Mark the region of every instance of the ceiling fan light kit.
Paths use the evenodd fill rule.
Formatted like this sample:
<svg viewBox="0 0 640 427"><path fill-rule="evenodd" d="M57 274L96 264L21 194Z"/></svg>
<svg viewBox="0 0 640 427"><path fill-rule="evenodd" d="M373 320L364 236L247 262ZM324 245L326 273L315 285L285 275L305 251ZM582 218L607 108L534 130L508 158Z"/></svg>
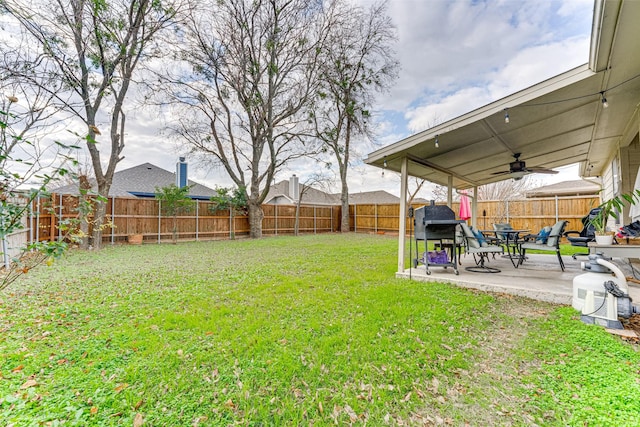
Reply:
<svg viewBox="0 0 640 427"><path fill-rule="evenodd" d="M521 153L514 153L513 156L515 160L509 163L509 170L507 171L495 172L494 175L504 175L509 174L514 180L518 180L522 179L526 175L532 173L555 174L559 172L553 170L541 167L533 167L527 168L525 161L519 159Z"/></svg>

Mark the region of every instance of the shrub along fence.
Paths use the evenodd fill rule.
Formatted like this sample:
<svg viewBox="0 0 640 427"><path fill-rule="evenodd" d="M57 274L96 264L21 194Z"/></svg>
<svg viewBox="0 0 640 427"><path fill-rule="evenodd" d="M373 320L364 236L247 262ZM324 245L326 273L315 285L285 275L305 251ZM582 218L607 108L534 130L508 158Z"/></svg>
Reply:
<svg viewBox="0 0 640 427"><path fill-rule="evenodd" d="M593 207L598 205L599 198L579 196L532 199L512 201L483 201L478 203L478 228L490 230L495 222L510 222L516 229L528 229L534 232L561 219L569 220L568 230L582 230L580 219ZM122 198L109 198L107 204L108 219L113 226L104 230L103 243L125 243L131 236L142 235L144 242L155 242L172 241L173 218L163 214L161 202L154 199ZM227 210L213 212L213 202L197 201L191 211L177 214L177 232L179 240L197 240L226 239L249 236L248 218L243 215L233 215ZM59 225L60 221L77 216L78 197L55 194L48 198L41 198L34 202L27 222L29 241L56 239L63 235ZM397 234L399 227L399 204L363 204L350 206L351 230L356 232ZM304 234L334 232L340 229L340 206L315 205L301 205L299 215L299 232ZM264 205L263 235L294 234L296 205ZM407 231L411 230L411 220L406 218ZM460 205L454 202L452 209L457 213ZM422 205L414 204L416 208Z"/></svg>

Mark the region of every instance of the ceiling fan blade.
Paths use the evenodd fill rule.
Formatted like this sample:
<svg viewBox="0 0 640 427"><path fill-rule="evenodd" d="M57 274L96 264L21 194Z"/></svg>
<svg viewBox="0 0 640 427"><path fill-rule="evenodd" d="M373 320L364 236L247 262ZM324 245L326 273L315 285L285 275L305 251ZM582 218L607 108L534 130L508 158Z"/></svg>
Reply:
<svg viewBox="0 0 640 427"><path fill-rule="evenodd" d="M494 175L502 175L509 174L512 172L510 171L499 171L501 172L497 172L491 173Z"/></svg>
<svg viewBox="0 0 640 427"><path fill-rule="evenodd" d="M530 168L526 168L526 171L532 173L551 174L555 174L560 173L557 171L545 168L539 167L532 167Z"/></svg>

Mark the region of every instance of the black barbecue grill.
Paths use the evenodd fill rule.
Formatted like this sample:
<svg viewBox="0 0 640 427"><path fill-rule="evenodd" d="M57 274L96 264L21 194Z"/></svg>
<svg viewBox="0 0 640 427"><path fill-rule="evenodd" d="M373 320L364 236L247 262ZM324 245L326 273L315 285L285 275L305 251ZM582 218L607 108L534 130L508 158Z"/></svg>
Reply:
<svg viewBox="0 0 640 427"><path fill-rule="evenodd" d="M457 224L464 222L463 220L456 220L454 211L447 206L443 205L436 205L433 200L431 204L419 208L414 211L414 231L416 243L416 257L413 262L415 268L420 262L425 265L427 274L430 274L429 266L448 267L453 267L455 274L459 274L457 267L457 254L456 231ZM429 239L435 243L437 241L440 248L445 246L444 240L452 243L446 243L452 247L451 252L449 257L444 251L429 251L428 247ZM420 256L420 242L424 242L424 251L422 256Z"/></svg>

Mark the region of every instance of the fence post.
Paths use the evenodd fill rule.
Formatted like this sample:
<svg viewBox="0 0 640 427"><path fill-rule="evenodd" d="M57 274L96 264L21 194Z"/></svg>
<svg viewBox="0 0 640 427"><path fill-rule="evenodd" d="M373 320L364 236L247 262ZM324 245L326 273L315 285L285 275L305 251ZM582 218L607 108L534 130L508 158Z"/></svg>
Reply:
<svg viewBox="0 0 640 427"><path fill-rule="evenodd" d="M160 244L161 242L161 201L162 200L158 199L158 232L157 243Z"/></svg>
<svg viewBox="0 0 640 427"><path fill-rule="evenodd" d="M317 234L317 222L316 224L317 219L316 206L315 204L313 208L314 210L314 234Z"/></svg>
<svg viewBox="0 0 640 427"><path fill-rule="evenodd" d="M199 207L200 201L198 200L196 200L196 222L195 226L196 230L196 241L200 240L199 239Z"/></svg>
<svg viewBox="0 0 640 427"><path fill-rule="evenodd" d="M34 222L33 208L34 200L31 200L30 204L29 205L29 244L33 244L34 232L33 228ZM35 197L39 197L39 194L38 196Z"/></svg>
<svg viewBox="0 0 640 427"><path fill-rule="evenodd" d="M112 218L111 235L111 244L114 245L115 241L115 196L113 196L112 199L111 214Z"/></svg>
<svg viewBox="0 0 640 427"><path fill-rule="evenodd" d="M357 204L354 204L354 233L357 233Z"/></svg>
<svg viewBox="0 0 640 427"><path fill-rule="evenodd" d="M276 203L274 206L274 215L275 221L274 219L275 234L277 237L278 233L278 206Z"/></svg>
<svg viewBox="0 0 640 427"><path fill-rule="evenodd" d="M7 243L7 236L3 236L2 239L2 243L3 261L5 269L8 272L10 268L10 263L8 250ZM4 217L3 215L0 219L2 227L4 227Z"/></svg>
<svg viewBox="0 0 640 427"><path fill-rule="evenodd" d="M509 201L510 200L506 200L506 222L508 223L510 222Z"/></svg>
<svg viewBox="0 0 640 427"><path fill-rule="evenodd" d="M58 241L61 241L62 239L62 234L60 226L60 224L59 224L62 218L62 211L63 207L62 202L63 204L62 198L62 194L59 194L59 208L58 213L59 211L58 226Z"/></svg>
<svg viewBox="0 0 640 427"><path fill-rule="evenodd" d="M232 209L230 206L229 211L229 240L232 240L233 238L233 220Z"/></svg>
<svg viewBox="0 0 640 427"><path fill-rule="evenodd" d="M374 231L377 235L378 229L378 214L377 203L375 203L374 206L374 214L375 216L374 221L375 219L374 226Z"/></svg>
<svg viewBox="0 0 640 427"><path fill-rule="evenodd" d="M331 227L330 231L332 232L334 231L333 218L333 206L330 206L330 227Z"/></svg>
<svg viewBox="0 0 640 427"><path fill-rule="evenodd" d="M555 195L555 222L558 222L559 220L559 204L558 197L559 196Z"/></svg>
<svg viewBox="0 0 640 427"><path fill-rule="evenodd" d="M40 197L39 195L36 199L36 229L35 236L36 242L39 242L40 219Z"/></svg>

